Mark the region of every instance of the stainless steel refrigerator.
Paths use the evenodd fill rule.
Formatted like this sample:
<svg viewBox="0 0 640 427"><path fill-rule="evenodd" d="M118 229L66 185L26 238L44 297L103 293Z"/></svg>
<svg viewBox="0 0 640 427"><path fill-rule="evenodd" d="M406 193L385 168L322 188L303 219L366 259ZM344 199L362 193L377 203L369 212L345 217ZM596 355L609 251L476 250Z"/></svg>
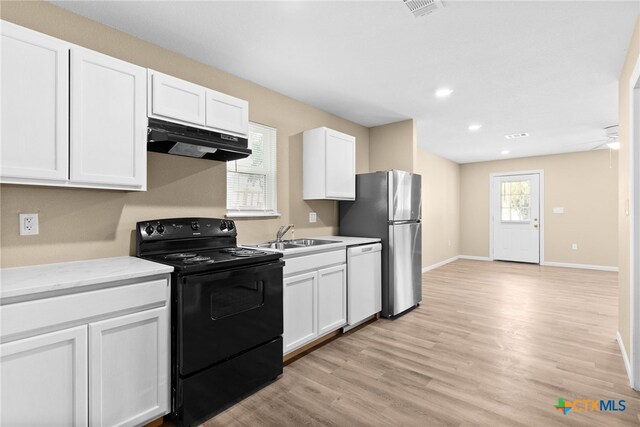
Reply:
<svg viewBox="0 0 640 427"><path fill-rule="evenodd" d="M421 235L421 176L403 171L394 170L356 175L356 201L341 201L339 208L339 234L345 236L378 237L382 239L382 316L393 317L418 305L422 301L421 277L422 240Z"/></svg>

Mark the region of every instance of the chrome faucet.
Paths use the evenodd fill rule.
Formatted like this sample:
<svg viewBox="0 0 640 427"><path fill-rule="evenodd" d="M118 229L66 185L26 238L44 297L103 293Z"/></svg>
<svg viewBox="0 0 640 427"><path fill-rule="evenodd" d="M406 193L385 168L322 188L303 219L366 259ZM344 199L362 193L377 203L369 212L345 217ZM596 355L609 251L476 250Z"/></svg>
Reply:
<svg viewBox="0 0 640 427"><path fill-rule="evenodd" d="M294 226L293 224L289 224L291 225L281 226L277 232L276 237L276 242L281 242L283 237L290 229L294 228Z"/></svg>

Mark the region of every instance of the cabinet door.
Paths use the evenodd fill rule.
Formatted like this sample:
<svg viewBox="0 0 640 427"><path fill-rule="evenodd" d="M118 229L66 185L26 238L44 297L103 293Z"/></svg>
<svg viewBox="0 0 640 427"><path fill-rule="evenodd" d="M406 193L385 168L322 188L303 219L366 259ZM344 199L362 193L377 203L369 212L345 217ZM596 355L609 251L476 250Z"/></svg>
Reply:
<svg viewBox="0 0 640 427"><path fill-rule="evenodd" d="M346 324L346 265L344 265L319 270L318 275L318 325L319 329L318 336L332 331L338 329Z"/></svg>
<svg viewBox="0 0 640 427"><path fill-rule="evenodd" d="M72 68L71 73L71 164L70 177L72 181L80 183L101 184L121 188L144 189L146 184L146 129L147 125L146 108L146 69L88 50L80 48L74 48L71 53Z"/></svg>
<svg viewBox="0 0 640 427"><path fill-rule="evenodd" d="M166 120L189 124L205 125L205 109L206 89L201 86L170 76L154 71L150 70L149 81L150 100L149 101L149 116L154 116Z"/></svg>
<svg viewBox="0 0 640 427"><path fill-rule="evenodd" d="M345 200L355 200L355 138L350 136L327 128L325 144L326 156L325 173L326 197L329 198Z"/></svg>
<svg viewBox="0 0 640 427"><path fill-rule="evenodd" d="M312 272L283 279L284 293L284 332L283 336L284 348L284 353L287 353L313 340L317 335L317 289L318 277L316 272Z"/></svg>
<svg viewBox="0 0 640 427"><path fill-rule="evenodd" d="M206 126L216 129L223 132L228 132L244 136L248 136L248 102L244 100L212 90L206 90Z"/></svg>
<svg viewBox="0 0 640 427"><path fill-rule="evenodd" d="M68 90L69 72L68 60L69 54L69 45L64 42L4 21L2 21L1 54L1 137L1 167L3 182L11 182L11 178L43 180L60 180L64 181L68 179L68 150L69 128Z"/></svg>
<svg viewBox="0 0 640 427"><path fill-rule="evenodd" d="M167 413L169 409L169 343L168 308L164 307L89 324L89 358L91 362L89 374L90 394L89 402L90 418L90 426L118 426L141 425Z"/></svg>
<svg viewBox="0 0 640 427"><path fill-rule="evenodd" d="M1 387L0 392L0 426L86 426L88 418L87 369L87 326L73 328L2 344L0 346L1 361L0 368Z"/></svg>

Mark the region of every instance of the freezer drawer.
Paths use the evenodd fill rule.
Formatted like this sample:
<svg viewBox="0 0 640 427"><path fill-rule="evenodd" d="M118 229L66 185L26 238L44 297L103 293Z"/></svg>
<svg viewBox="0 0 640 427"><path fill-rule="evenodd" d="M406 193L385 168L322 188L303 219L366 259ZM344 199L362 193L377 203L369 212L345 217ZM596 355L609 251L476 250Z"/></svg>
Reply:
<svg viewBox="0 0 640 427"><path fill-rule="evenodd" d="M350 247L347 250L347 320L348 326L353 326L381 311L381 299L382 295L381 284L381 245L380 243Z"/></svg>
<svg viewBox="0 0 640 427"><path fill-rule="evenodd" d="M421 274L422 243L421 222L407 222L405 223L395 223L389 226L388 276L388 280L383 299L383 309L382 316L387 317L393 317L419 304L422 299Z"/></svg>

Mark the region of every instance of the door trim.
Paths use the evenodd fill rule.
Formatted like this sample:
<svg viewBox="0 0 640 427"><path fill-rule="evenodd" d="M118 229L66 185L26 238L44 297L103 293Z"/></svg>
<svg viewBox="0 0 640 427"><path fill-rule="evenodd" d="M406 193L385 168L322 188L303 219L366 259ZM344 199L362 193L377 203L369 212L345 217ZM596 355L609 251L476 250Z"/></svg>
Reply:
<svg viewBox="0 0 640 427"><path fill-rule="evenodd" d="M629 82L629 194L627 199L630 230L630 266L629 270L630 290L630 319L631 347L628 355L631 362L629 375L631 388L640 389L640 328L634 327L640 320L640 245L638 241L640 235L640 186L634 184L640 177L640 121L634 114L638 114L633 107L640 106L640 58L636 63Z"/></svg>
<svg viewBox="0 0 640 427"><path fill-rule="evenodd" d="M494 214L493 195L493 186L494 178L501 177L522 175L539 174L539 214L540 218L539 249L540 252L539 265L541 265L545 262L544 253L544 230L545 226L544 209L544 169L539 169L535 170L530 170L507 172L491 173L489 177L489 256L489 260L494 261L494 252L493 248L494 244L494 231L493 218Z"/></svg>

